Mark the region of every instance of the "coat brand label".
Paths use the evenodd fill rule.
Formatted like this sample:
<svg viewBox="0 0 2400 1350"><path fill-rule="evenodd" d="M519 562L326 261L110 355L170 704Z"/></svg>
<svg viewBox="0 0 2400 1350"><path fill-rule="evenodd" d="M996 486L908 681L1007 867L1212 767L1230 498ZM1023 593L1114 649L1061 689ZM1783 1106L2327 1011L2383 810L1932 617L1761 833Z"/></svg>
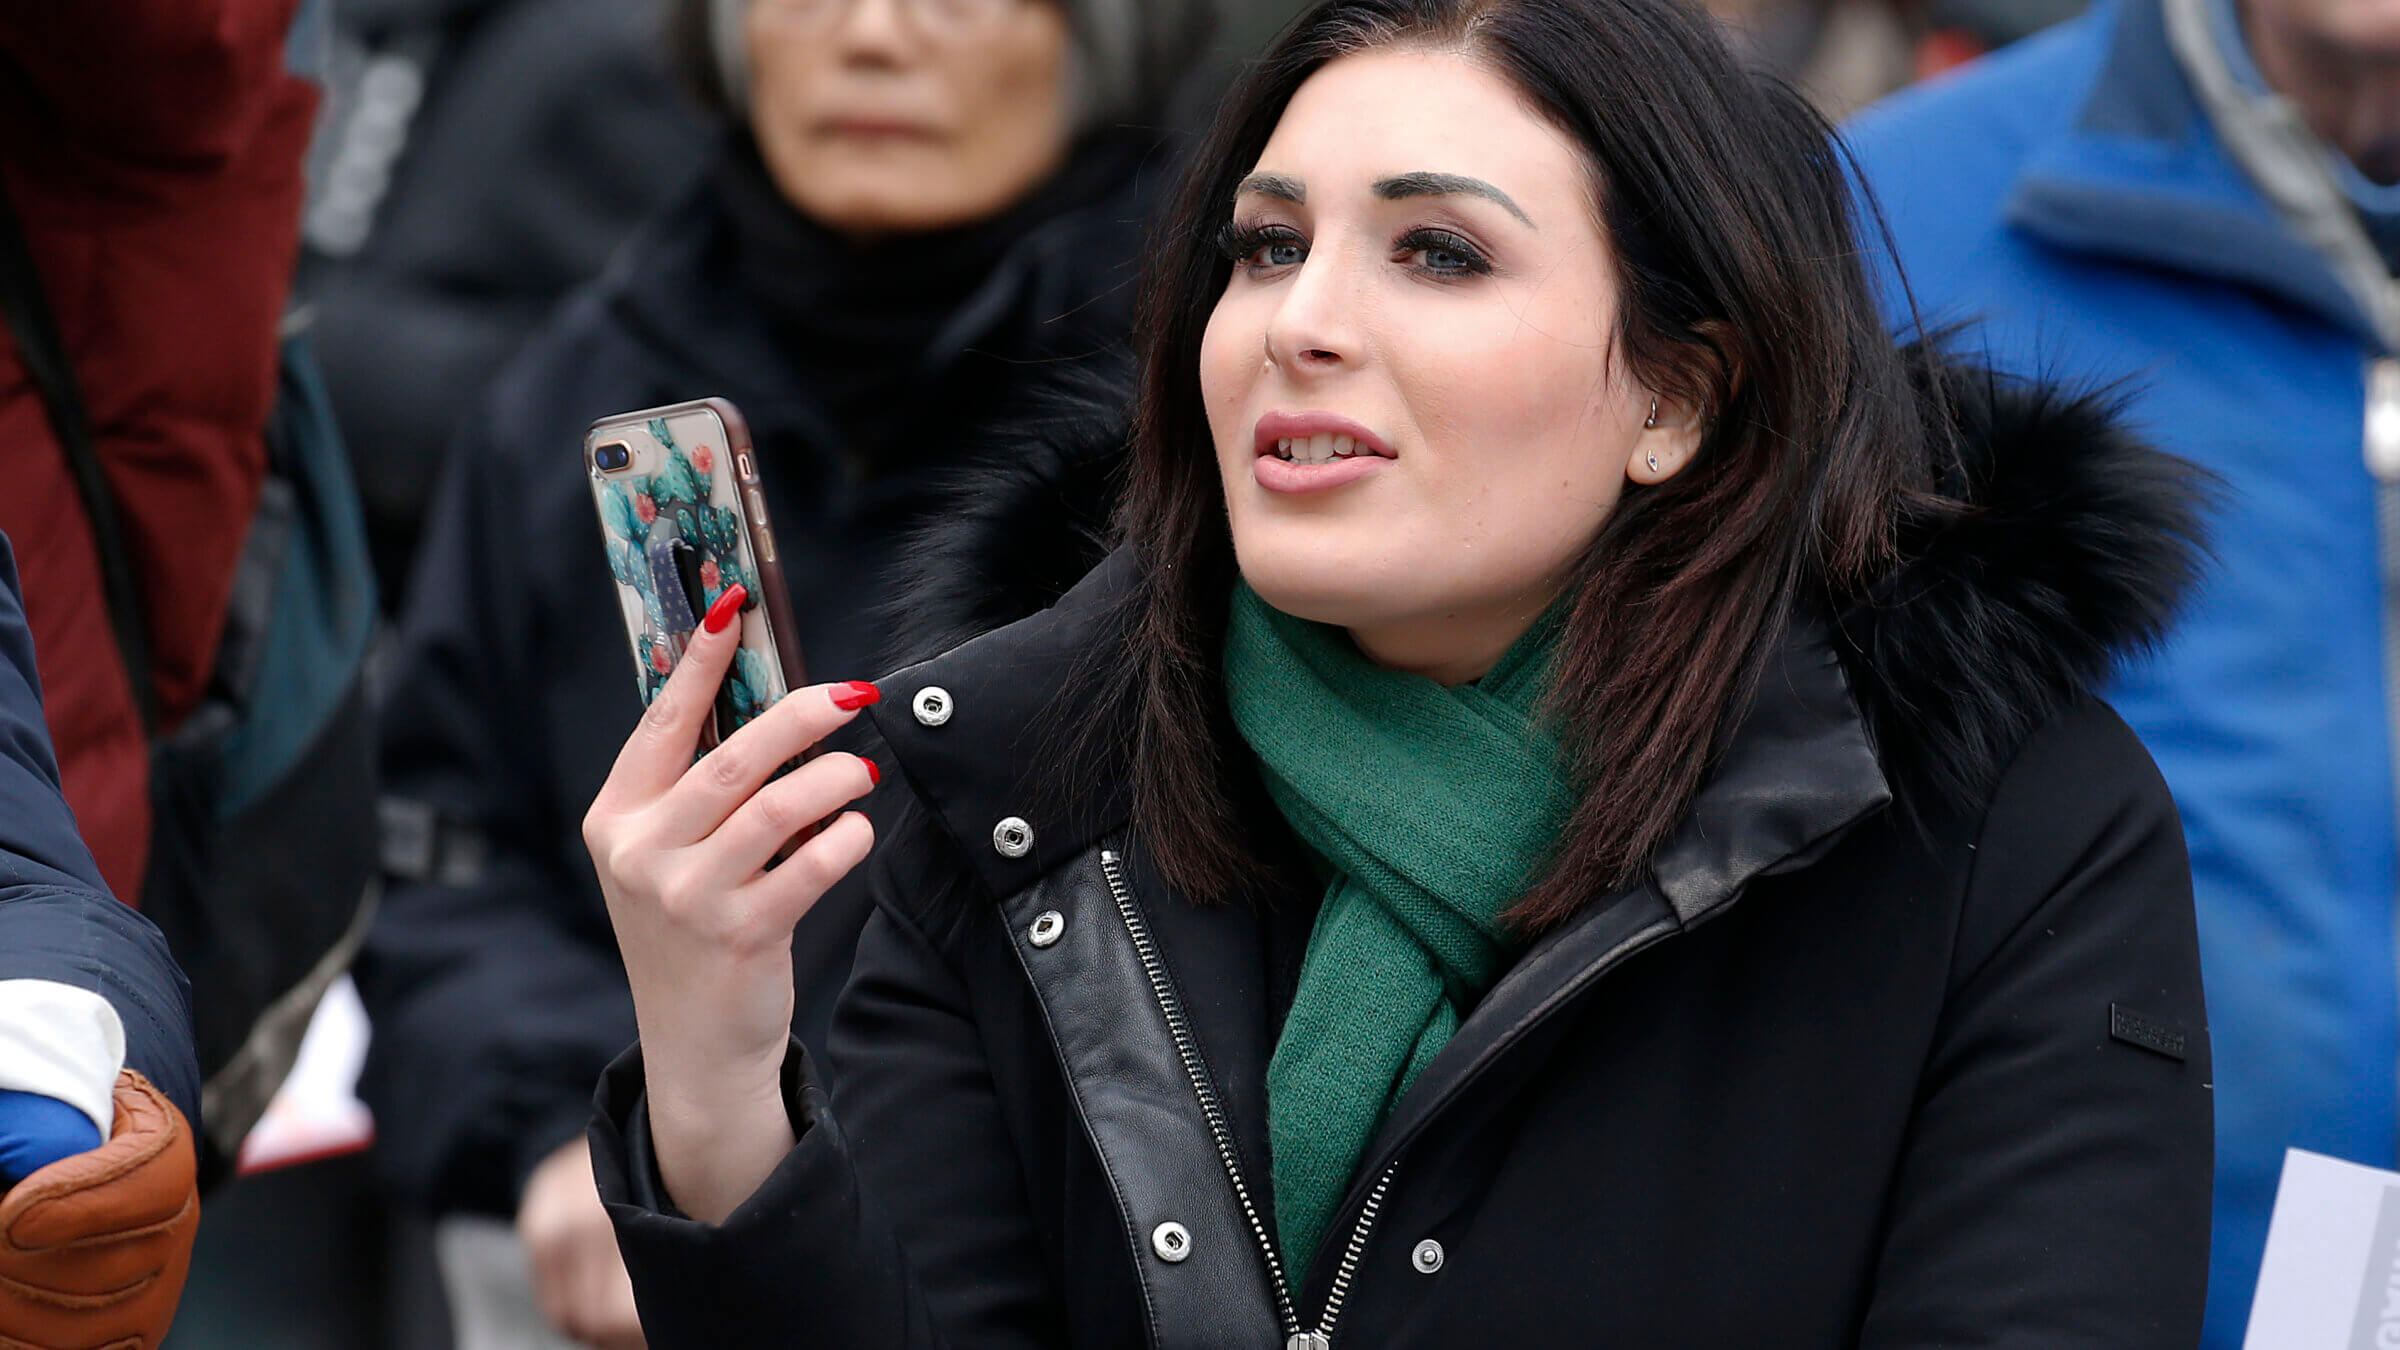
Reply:
<svg viewBox="0 0 2400 1350"><path fill-rule="evenodd" d="M2184 1031L2175 1025L2143 1014L2113 1002L2110 1006L2110 1034L2113 1038L2183 1062L2187 1057L2187 1037Z"/></svg>

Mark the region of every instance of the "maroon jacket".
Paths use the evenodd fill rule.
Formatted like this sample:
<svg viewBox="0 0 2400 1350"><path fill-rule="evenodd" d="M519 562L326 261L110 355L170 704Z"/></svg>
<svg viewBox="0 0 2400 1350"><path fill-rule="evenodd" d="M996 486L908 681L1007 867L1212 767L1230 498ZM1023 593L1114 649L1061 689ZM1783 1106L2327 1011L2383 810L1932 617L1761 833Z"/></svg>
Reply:
<svg viewBox="0 0 2400 1350"><path fill-rule="evenodd" d="M227 596L265 465L263 434L276 387L278 328L294 262L303 192L302 162L318 97L314 86L285 72L285 39L298 0L77 0L0 7L0 45L12 72L0 85L0 177L17 209L88 408L94 442L118 501L149 616L161 724L169 729L196 704L211 671ZM12 341L0 331L0 530L15 542L46 703L70 804L112 890L138 896L150 837L146 743L106 611L93 539L64 457Z"/></svg>

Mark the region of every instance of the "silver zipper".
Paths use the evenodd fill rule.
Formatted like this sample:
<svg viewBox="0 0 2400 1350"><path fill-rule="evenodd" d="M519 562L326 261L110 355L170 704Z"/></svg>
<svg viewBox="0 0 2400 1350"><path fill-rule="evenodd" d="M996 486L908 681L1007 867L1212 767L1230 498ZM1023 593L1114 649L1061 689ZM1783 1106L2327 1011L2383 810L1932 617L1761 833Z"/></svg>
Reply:
<svg viewBox="0 0 2400 1350"><path fill-rule="evenodd" d="M1157 1001L1167 1021L1180 1060L1206 1118L1221 1163L1268 1268L1277 1302L1280 1322L1288 1336L1297 1336L1299 1324L1290 1298L1282 1264L1247 1187L1220 1104L1198 1056L1180 1002L1170 984L1147 925L1122 878L1118 853L1104 849L1099 857L1112 898L1129 933Z"/></svg>
<svg viewBox="0 0 2400 1350"><path fill-rule="evenodd" d="M1378 1217L1398 1164L1396 1159L1381 1174L1366 1198L1359 1220L1353 1228L1336 1271L1314 1341L1303 1346L1298 1344L1287 1345L1287 1350L1330 1350L1331 1338L1368 1238Z"/></svg>
<svg viewBox="0 0 2400 1350"><path fill-rule="evenodd" d="M1202 1109L1223 1168L1267 1268L1286 1340L1285 1350L1327 1350L1362 1255L1399 1162L1389 1164L1374 1185L1347 1242L1316 1330L1301 1329L1277 1247L1266 1229L1247 1186L1229 1128L1211 1080L1207 1076L1182 1009L1146 923L1123 879L1118 853L1102 849L1100 859L1105 880L1169 1027L1180 1061Z"/></svg>

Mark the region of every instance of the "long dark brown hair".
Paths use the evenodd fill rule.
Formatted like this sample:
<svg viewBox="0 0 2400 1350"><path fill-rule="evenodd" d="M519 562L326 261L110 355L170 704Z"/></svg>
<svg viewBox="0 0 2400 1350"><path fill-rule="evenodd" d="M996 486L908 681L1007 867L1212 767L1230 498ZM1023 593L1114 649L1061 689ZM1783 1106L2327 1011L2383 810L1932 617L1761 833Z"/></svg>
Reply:
<svg viewBox="0 0 2400 1350"><path fill-rule="evenodd" d="M1850 196L1831 129L1788 87L1742 68L1706 18L1674 0L1330 0L1294 22L1231 94L1194 159L1159 240L1143 301L1142 391L1119 530L1137 558L1119 693L1135 711L1134 822L1167 880L1195 899L1242 894L1262 866L1234 798L1251 775L1226 708L1219 658L1236 564L1198 376L1201 335L1231 272L1213 237L1297 87L1342 54L1401 43L1455 51L1501 74L1584 149L1623 296L1614 353L1640 381L1698 407L1708 426L1696 459L1660 486L1630 486L1579 563L1549 710L1561 729L1582 795L1547 867L1511 914L1524 930L1538 930L1637 875L1682 815L1799 606L1856 591L1892 566L1897 518L1928 484L1927 419L1880 317L1854 243Z"/></svg>

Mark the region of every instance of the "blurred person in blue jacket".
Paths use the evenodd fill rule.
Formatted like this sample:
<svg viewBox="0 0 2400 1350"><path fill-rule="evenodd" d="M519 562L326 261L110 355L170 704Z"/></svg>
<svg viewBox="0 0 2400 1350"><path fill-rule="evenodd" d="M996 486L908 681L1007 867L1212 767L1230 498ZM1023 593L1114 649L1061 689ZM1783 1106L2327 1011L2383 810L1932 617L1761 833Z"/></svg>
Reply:
<svg viewBox="0 0 2400 1350"><path fill-rule="evenodd" d="M12 552L0 536L0 1343L41 1347L123 1345L148 1350L166 1333L184 1280L199 1214L190 1122L197 1120L200 1089L187 984L153 925L110 895L61 791Z"/></svg>
<svg viewBox="0 0 2400 1350"><path fill-rule="evenodd" d="M2010 371L2121 385L2135 420L2157 441L2222 477L2212 577L2167 645L2120 674L2110 698L2155 756L2178 800L2192 855L2216 1068L2218 1161L2207 1347L2228 1350L2241 1343L2284 1152L2294 1146L2389 1168L2400 1145L2400 990L2395 981L2395 699L2400 686L2400 114L2400 5L2388 0L2108 0L2087 14L1951 78L1894 96L1849 129L1858 168L1884 210L1914 301L1887 275L1886 302L1902 329L1982 319L1967 347Z"/></svg>

